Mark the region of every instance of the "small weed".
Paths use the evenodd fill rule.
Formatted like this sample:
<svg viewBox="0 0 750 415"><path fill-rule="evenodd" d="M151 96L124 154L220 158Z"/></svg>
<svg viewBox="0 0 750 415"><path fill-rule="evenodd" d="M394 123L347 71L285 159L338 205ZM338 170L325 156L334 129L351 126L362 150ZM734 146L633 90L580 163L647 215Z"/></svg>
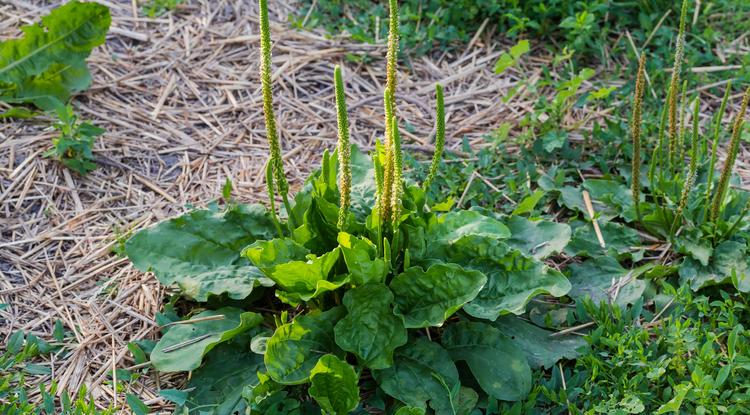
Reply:
<svg viewBox="0 0 750 415"><path fill-rule="evenodd" d="M60 132L60 136L52 140L53 148L44 153L44 157L51 157L57 159L64 165L82 175L86 174L93 170L97 167L92 151L94 144L96 138L106 131L88 122L81 122L71 106L67 106L58 109L57 114L59 118L54 125L55 129Z"/></svg>

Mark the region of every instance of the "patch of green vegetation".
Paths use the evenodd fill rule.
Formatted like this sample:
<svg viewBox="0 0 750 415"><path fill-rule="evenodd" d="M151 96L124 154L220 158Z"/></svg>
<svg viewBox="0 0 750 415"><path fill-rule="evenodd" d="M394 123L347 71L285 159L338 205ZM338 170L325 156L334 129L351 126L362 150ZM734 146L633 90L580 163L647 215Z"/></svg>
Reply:
<svg viewBox="0 0 750 415"><path fill-rule="evenodd" d="M59 351L60 346L49 343L33 335L17 331L5 339L5 350L0 356L0 413L7 415L29 415L50 414L73 415L110 415L115 413L114 409L102 410L98 409L90 399L85 388L80 389L77 394L71 395L64 391L59 391L57 383L53 381L48 387L41 383L38 392L40 396L35 398L36 404L31 402L29 398L34 392L27 388L27 376L42 375L50 375L51 371L49 366L33 363L33 359L39 356ZM58 320L55 326L55 341L61 342L65 335L61 324Z"/></svg>
<svg viewBox="0 0 750 415"><path fill-rule="evenodd" d="M183 4L186 0L149 0L142 5L142 9L144 14L151 18L158 17L168 12L176 10L179 5Z"/></svg>
<svg viewBox="0 0 750 415"><path fill-rule="evenodd" d="M57 160L70 169L82 175L84 175L93 170L97 167L92 151L96 138L106 131L95 126L89 122L81 122L72 107L68 105L57 109L58 119L53 127L61 134L52 140L53 148L44 153L44 157L51 157Z"/></svg>

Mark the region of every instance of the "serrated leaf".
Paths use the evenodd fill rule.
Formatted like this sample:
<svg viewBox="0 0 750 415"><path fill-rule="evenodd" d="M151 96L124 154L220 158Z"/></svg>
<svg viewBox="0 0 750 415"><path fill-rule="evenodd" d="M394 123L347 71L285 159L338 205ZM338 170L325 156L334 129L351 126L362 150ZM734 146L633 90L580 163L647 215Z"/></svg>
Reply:
<svg viewBox="0 0 750 415"><path fill-rule="evenodd" d="M307 382L311 371L321 356L336 351L336 345L334 339L334 325L342 316L344 311L340 306L324 312L305 315L296 317L293 322L278 327L266 345L266 352L264 359L269 376L275 381L282 384L299 384Z"/></svg>
<svg viewBox="0 0 750 415"><path fill-rule="evenodd" d="M407 332L401 318L394 315L392 311L393 295L386 285L380 284L368 284L348 291L343 298L343 303L348 311L347 316L337 323L334 330L336 343L343 350L354 353L361 361L363 365L372 369L383 369L393 365L393 350L407 343Z"/></svg>
<svg viewBox="0 0 750 415"><path fill-rule="evenodd" d="M203 356L220 343L224 342L261 324L263 320L262 315L251 312L247 312L231 307L225 307L218 310L205 311L192 318L198 320L223 315L224 319L211 319L190 323L180 324L173 327L160 339L150 356L153 366L158 370L164 372L191 371L200 366Z"/></svg>
<svg viewBox="0 0 750 415"><path fill-rule="evenodd" d="M531 388L531 370L523 353L515 343L497 329L487 324L475 322L468 322L464 321L448 326L441 339L442 343L453 359L457 361L461 360L465 361L481 388L489 395L497 399L511 401L520 400L527 396Z"/></svg>
<svg viewBox="0 0 750 415"><path fill-rule="evenodd" d="M465 269L455 264L449 264L435 263L425 270L420 267L411 267L391 280L390 286L395 298L394 314L404 317L404 325L408 328L420 328L434 326L441 326L445 320L467 303L475 298L487 281L487 277L479 271Z"/></svg>
<svg viewBox="0 0 750 415"><path fill-rule="evenodd" d="M395 355L393 367L372 372L381 389L389 395L414 408L424 411L429 403L434 410L447 409L447 413L451 413L452 403L456 397L455 393L460 385L458 373L449 353L438 344L423 338L419 338L398 349Z"/></svg>
<svg viewBox="0 0 750 415"><path fill-rule="evenodd" d="M548 267L538 260L534 258L524 256L518 251L513 251L510 255L498 259L492 262L488 261L474 262L471 267L480 270L488 277L488 282L475 299L464 306L464 311L475 317L492 320L503 314L521 314L525 312L526 304L535 296L545 294L560 297L567 294L571 286L567 279L559 272Z"/></svg>
<svg viewBox="0 0 750 415"><path fill-rule="evenodd" d="M91 80L85 61L95 47L104 43L111 21L109 10L106 6L95 3L81 3L77 1L72 1L53 10L38 23L21 27L24 34L22 38L8 40L0 44L0 101L13 102L30 102L44 110L51 110L64 104L73 92L80 91L87 88Z"/></svg>
<svg viewBox="0 0 750 415"><path fill-rule="evenodd" d="M257 286L273 284L270 280L262 277L248 261L239 255L243 248L259 239L270 239L276 231L266 209L259 205L236 205L223 212L212 210L195 210L179 217L164 221L152 227L140 231L126 242L125 251L135 267L142 271L152 271L163 285L176 285L186 291L186 295L198 301L206 301L210 295L226 294L233 299L245 299Z"/></svg>
<svg viewBox="0 0 750 415"><path fill-rule="evenodd" d="M563 251L571 238L571 229L569 225L546 221L532 221L521 217L513 216L508 219L507 223L512 235L507 242L511 247L520 251L525 255L534 257L538 259L543 259L553 254L559 253Z"/></svg>
<svg viewBox="0 0 750 415"><path fill-rule="evenodd" d="M321 357L311 372L310 379L311 385L308 392L320 406L324 414L339 415L345 415L357 407L359 400L358 375L351 366L334 355L329 354Z"/></svg>
<svg viewBox="0 0 750 415"><path fill-rule="evenodd" d="M492 326L498 329L505 335L510 337L526 356L530 365L534 369L542 368L549 369L561 359L576 359L580 354L579 350L588 348L588 344L582 336L567 335L551 337L554 332L543 329L533 324L528 323L515 316L504 316L493 322Z"/></svg>

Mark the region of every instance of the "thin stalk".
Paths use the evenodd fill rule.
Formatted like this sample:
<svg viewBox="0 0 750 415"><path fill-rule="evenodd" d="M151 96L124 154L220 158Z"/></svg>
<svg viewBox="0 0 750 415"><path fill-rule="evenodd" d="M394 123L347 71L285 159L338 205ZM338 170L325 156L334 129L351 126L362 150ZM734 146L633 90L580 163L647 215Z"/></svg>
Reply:
<svg viewBox="0 0 750 415"><path fill-rule="evenodd" d="M394 177L393 158L392 119L394 118L393 111L393 107L390 92L387 87L384 92L385 120L386 127L385 148L385 159L383 175L383 183L381 197L379 202L380 206L380 218L383 219L390 217L390 207L392 190Z"/></svg>
<svg viewBox="0 0 750 415"><path fill-rule="evenodd" d="M715 120L710 162L709 163L707 183L707 189L705 197L704 222L708 214L712 192L714 175L715 175L715 166L717 158L718 145L722 122L725 112L732 85L731 80L727 84L727 88Z"/></svg>
<svg viewBox="0 0 750 415"><path fill-rule="evenodd" d="M343 232L345 225L347 216L351 200L351 184L352 180L351 157L351 151L349 125L343 79L340 66L336 66L334 70L334 77L337 115L338 129L338 150L339 172L339 183L340 201L338 221L338 229Z"/></svg>
<svg viewBox="0 0 750 415"><path fill-rule="evenodd" d="M272 186L273 180L273 166L270 158L266 164L266 184L271 183L271 185L266 187L268 192L270 212L272 220L280 238L283 238L284 236L276 211L275 204L275 197Z"/></svg>
<svg viewBox="0 0 750 415"><path fill-rule="evenodd" d="M723 237L726 240L730 238L736 231L744 220L744 219L750 211L750 201L748 201L736 220L727 232Z"/></svg>
<svg viewBox="0 0 750 415"><path fill-rule="evenodd" d="M669 123L669 166L670 175L672 175L673 170L677 163L676 156L677 158L678 124L678 117L677 108L678 90L680 83L680 78L684 53L684 42L687 11L687 0L683 0L679 29L676 47L675 58L672 75L670 83L668 99Z"/></svg>
<svg viewBox="0 0 750 415"><path fill-rule="evenodd" d="M739 112L736 116L734 123L733 132L730 141L730 146L727 155L717 187L713 202L711 213L711 220L716 227L729 183L733 167L736 161L737 154L739 149L739 143L742 129L744 125L744 119L750 98L750 88L748 88L744 96Z"/></svg>
<svg viewBox="0 0 750 415"><path fill-rule="evenodd" d="M633 115L631 123L631 132L633 144L632 170L631 173L631 189L634 205L639 222L643 222L640 207L640 187L641 151L641 133L642 111L643 95L645 83L645 54L641 54L636 84L633 108Z"/></svg>
<svg viewBox="0 0 750 415"><path fill-rule="evenodd" d="M699 119L700 103L697 97L694 101L693 122L693 135L690 154L690 159L688 172L683 187L679 203L671 229L671 234L673 235L682 220L682 215L687 205L690 193L692 189L697 174L698 158L698 150L700 138L699 129Z"/></svg>
<svg viewBox="0 0 750 415"><path fill-rule="evenodd" d="M392 216L391 221L395 233L400 219L402 206L403 186L403 159L401 147L401 140L396 117L391 118L392 125L391 129L393 142L393 160L394 172L391 205Z"/></svg>
<svg viewBox="0 0 750 415"><path fill-rule="evenodd" d="M444 149L445 141L445 118L444 99L443 86L436 83L436 134L435 149L432 161L428 175L423 185L423 190L427 192L437 173Z"/></svg>
<svg viewBox="0 0 750 415"><path fill-rule="evenodd" d="M387 218L390 214L390 202L392 198L391 194L393 183L394 168L393 163L393 148L391 128L391 120L395 107L395 94L397 83L397 74L396 69L397 65L399 41L399 21L398 4L397 0L390 0L389 32L386 62L386 86L384 96L385 120L385 129L384 142L386 158L384 167L383 194L380 202L381 218Z"/></svg>
<svg viewBox="0 0 750 415"><path fill-rule="evenodd" d="M668 158L668 152L666 148L665 137L667 116L668 112L666 106L662 110L660 125L658 136L658 144L657 146L658 150L659 178L660 184L664 179L664 170L668 163L667 156ZM658 191L658 186L654 186L653 173L652 174L652 192ZM656 158L656 154L654 158Z"/></svg>
<svg viewBox="0 0 750 415"><path fill-rule="evenodd" d="M683 81L681 96L679 132L679 141L678 145L679 147L678 166L680 166L685 162L685 158L687 131L685 127L686 116L688 104L687 95L687 80Z"/></svg>

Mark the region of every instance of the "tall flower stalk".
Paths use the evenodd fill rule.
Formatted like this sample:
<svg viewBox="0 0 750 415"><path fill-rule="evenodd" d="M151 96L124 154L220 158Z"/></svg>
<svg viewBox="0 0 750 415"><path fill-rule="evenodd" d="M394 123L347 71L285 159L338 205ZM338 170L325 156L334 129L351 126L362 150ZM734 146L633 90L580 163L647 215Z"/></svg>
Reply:
<svg viewBox="0 0 750 415"><path fill-rule="evenodd" d="M386 84L384 96L385 122L385 132L384 136L385 158L383 177L383 189L379 203L380 207L380 218L387 218L391 216L392 194L394 183L394 165L393 161L394 155L391 120L394 116L395 102L395 94L397 83L397 75L396 70L398 54L399 40L399 17L397 0L390 0L389 35L386 62Z"/></svg>
<svg viewBox="0 0 750 415"><path fill-rule="evenodd" d="M635 89L635 94L633 108L633 116L631 122L631 132L633 144L632 171L631 189L634 205L639 222L643 222L640 207L640 181L641 159L641 132L643 96L645 87L645 54L641 54Z"/></svg>
<svg viewBox="0 0 750 415"><path fill-rule="evenodd" d="M391 129L393 148L393 161L394 173L393 177L391 203L391 221L394 229L396 229L401 218L401 211L403 191L403 180L402 176L403 166L403 159L401 147L401 139L398 127L397 117L392 117L391 122Z"/></svg>
<svg viewBox="0 0 750 415"><path fill-rule="evenodd" d="M713 139L711 151L711 156L708 169L707 188L705 198L705 203L706 209L704 212L704 220L707 215L713 187L713 181L715 173L715 166L717 158L718 145L722 122L725 113L728 100L731 90L732 85L731 80L727 83L727 88L721 103L719 111L716 117L713 134Z"/></svg>
<svg viewBox="0 0 750 415"><path fill-rule="evenodd" d="M437 173L444 149L445 141L445 120L444 95L443 86L436 83L436 131L435 148L429 172L427 177L423 184L423 190L426 192L429 188Z"/></svg>
<svg viewBox="0 0 750 415"><path fill-rule="evenodd" d="M339 181L340 203L338 221L338 229L343 231L351 200L351 184L352 180L350 135L345 93L341 68L337 65L334 70L334 76L338 130L338 150L339 172Z"/></svg>
<svg viewBox="0 0 750 415"><path fill-rule="evenodd" d="M687 175L683 187L679 203L671 229L671 233L674 234L682 220L682 215L688 203L690 192L693 187L697 173L699 153L698 152L700 137L699 128L700 103L697 97L694 101L693 124L693 136L691 145L689 166Z"/></svg>
<svg viewBox="0 0 750 415"><path fill-rule="evenodd" d="M259 0L260 17L261 47L261 80L263 100L263 105L267 135L270 149L270 164L274 173L266 177L273 176L275 183L275 188L282 197L290 222L293 227L293 214L288 199L288 183L285 175L281 153L281 148L278 135L275 116L273 108L273 99L271 79L271 50L270 27L268 13L268 0ZM267 186L269 194L274 194L274 184L267 179Z"/></svg>
<svg viewBox="0 0 750 415"><path fill-rule="evenodd" d="M717 223L728 187L734 165L738 154L741 134L744 123L744 119L750 99L750 88L748 88L744 96L739 112L735 117L733 130L727 155L716 190L711 210L711 221L715 224Z"/></svg>
<svg viewBox="0 0 750 415"><path fill-rule="evenodd" d="M672 172L675 167L678 166L677 157L679 153L678 142L679 137L678 124L678 98L679 94L680 78L684 53L684 46L687 11L687 0L683 0L681 16L676 48L674 66L669 88L668 97L669 138L669 150L668 155L669 171Z"/></svg>

